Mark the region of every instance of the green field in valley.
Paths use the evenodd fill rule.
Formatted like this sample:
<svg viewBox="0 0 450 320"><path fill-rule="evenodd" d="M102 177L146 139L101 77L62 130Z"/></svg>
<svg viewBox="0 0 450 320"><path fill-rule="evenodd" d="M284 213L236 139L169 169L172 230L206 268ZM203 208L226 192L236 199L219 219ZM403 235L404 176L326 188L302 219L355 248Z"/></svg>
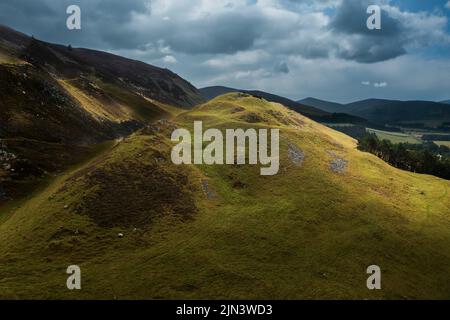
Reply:
<svg viewBox="0 0 450 320"><path fill-rule="evenodd" d="M422 141L411 135L406 133L394 132L383 131L369 128L367 128L367 131L371 133L375 133L380 140L388 140L392 142L393 143L403 143L418 144L422 143Z"/></svg>

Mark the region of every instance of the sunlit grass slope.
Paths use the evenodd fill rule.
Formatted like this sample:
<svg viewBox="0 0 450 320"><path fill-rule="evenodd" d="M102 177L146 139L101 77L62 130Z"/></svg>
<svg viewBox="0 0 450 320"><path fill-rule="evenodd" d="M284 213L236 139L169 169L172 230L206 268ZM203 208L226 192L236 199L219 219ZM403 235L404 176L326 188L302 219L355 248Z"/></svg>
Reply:
<svg viewBox="0 0 450 320"><path fill-rule="evenodd" d="M379 299L450 298L450 211L449 182L434 177L396 170L372 155L356 150L354 140L276 104L241 94L227 94L179 115L171 121L160 121L112 146L80 168L70 169L29 200L19 205L8 219L0 224L0 298L143 298L152 299L171 298L338 299ZM260 176L259 166L174 166L170 159L170 135L173 129L180 127L192 128L193 120L204 120L204 127L231 128L279 128L281 137L280 170L276 176ZM66 287L66 267L75 264L82 269L82 291L69 291ZM366 288L366 268L374 263L382 269L382 290L370 291ZM304 161L298 166L288 156L293 145L304 153ZM330 169L335 159L347 160L347 167L338 173Z"/></svg>
<svg viewBox="0 0 450 320"><path fill-rule="evenodd" d="M136 121L146 122L154 120L164 116L165 111L154 103L135 93L124 89L116 85L104 82L94 77L90 79L85 79L79 78L71 80L59 80L60 84L80 103L81 107L100 121L109 121L118 122L135 120Z"/></svg>

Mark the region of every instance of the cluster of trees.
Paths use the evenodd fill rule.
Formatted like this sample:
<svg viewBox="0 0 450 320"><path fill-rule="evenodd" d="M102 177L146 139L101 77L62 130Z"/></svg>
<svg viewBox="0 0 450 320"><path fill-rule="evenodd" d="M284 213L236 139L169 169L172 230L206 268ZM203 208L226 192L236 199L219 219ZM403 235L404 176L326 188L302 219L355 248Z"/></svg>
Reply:
<svg viewBox="0 0 450 320"><path fill-rule="evenodd" d="M366 127L364 126L353 125L347 126L338 126L328 125L335 130L339 131L355 139L359 140L363 138L367 133Z"/></svg>
<svg viewBox="0 0 450 320"><path fill-rule="evenodd" d="M450 179L450 148L443 146L438 146L430 143L416 145L403 143L395 144L387 140L381 140L374 134L368 133L358 140L358 149L372 153L397 168L414 172L434 175L446 179Z"/></svg>
<svg viewBox="0 0 450 320"><path fill-rule="evenodd" d="M335 130L339 131L348 135L355 139L359 140L363 138L367 133L367 126L363 125L342 125L336 124L338 125L333 125L332 123L328 123L327 125ZM370 124L370 128L384 131L397 132L402 132L399 128L380 126L381 125ZM438 140L440 139L436 139L434 140Z"/></svg>
<svg viewBox="0 0 450 320"><path fill-rule="evenodd" d="M422 136L422 139L428 141L450 141L450 135L442 135L430 134L426 134Z"/></svg>

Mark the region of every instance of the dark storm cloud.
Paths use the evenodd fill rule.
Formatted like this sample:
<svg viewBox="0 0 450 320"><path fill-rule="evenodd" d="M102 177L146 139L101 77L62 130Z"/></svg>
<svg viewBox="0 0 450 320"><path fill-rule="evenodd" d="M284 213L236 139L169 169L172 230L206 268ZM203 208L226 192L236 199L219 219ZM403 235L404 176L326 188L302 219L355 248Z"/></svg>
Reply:
<svg viewBox="0 0 450 320"><path fill-rule="evenodd" d="M257 16L251 16L233 12L219 15L209 16L199 21L194 21L189 23L183 28L179 28L178 32L166 35L167 42L174 50L183 52L196 54L203 53L213 54L222 53L233 53L251 48L255 40L260 36L266 26L264 20Z"/></svg>
<svg viewBox="0 0 450 320"><path fill-rule="evenodd" d="M90 0L88 4L83 1L83 5L91 6L88 12L91 11L90 15L99 19L100 20L105 20L113 21L117 24L129 21L131 13L144 13L150 11L150 0L114 0L100 1Z"/></svg>
<svg viewBox="0 0 450 320"><path fill-rule="evenodd" d="M326 58L332 56L364 63L371 63L388 60L406 54L408 45L417 41L401 20L393 17L386 11L382 10L382 30L368 30L366 26L367 14L366 9L374 1L362 0L344 0L337 6L326 24L320 20L326 18L295 11L299 5L313 5L313 1L302 1L280 0L278 9L267 10L267 6L253 1L245 1L239 4L230 1L212 8L207 6L203 12L201 2L192 1L192 6L184 6L168 0L167 17L160 16L160 12L154 13L151 7L161 5L161 1L153 0L61 0L3 0L0 4L0 22L47 40L109 50L143 48L162 43L175 52L190 54L229 54L254 49L256 42L260 43L275 54L296 54L308 59ZM82 31L72 32L65 28L66 15L65 10L69 4L79 4L82 10ZM318 5L335 5L340 2L330 0L314 2ZM188 15L200 7L201 14L193 16ZM307 21L307 25L303 25L301 21Z"/></svg>
<svg viewBox="0 0 450 320"><path fill-rule="evenodd" d="M289 68L286 62L280 62L274 67L274 71L277 73L284 73L286 74L290 72Z"/></svg>
<svg viewBox="0 0 450 320"><path fill-rule="evenodd" d="M32 0L1 0L0 5L0 23L10 26L28 34L32 34L41 39L54 42L67 43L73 42L80 46L104 48L106 43L113 47L128 47L138 44L132 40L135 36L135 32L128 30L125 24L131 20L131 14L137 12L148 12L149 0ZM82 26L82 31L69 31L66 27L66 8L73 4L81 6Z"/></svg>
<svg viewBox="0 0 450 320"><path fill-rule="evenodd" d="M0 22L46 40L66 43L75 41L78 45L109 49L129 49L138 47L161 40L177 51L191 54L210 53L231 53L249 49L255 41L268 26L266 21L261 16L254 13L242 13L233 9L233 5L223 5L229 9L222 12L212 12L196 19L171 20L163 21L161 17L151 15L151 2L147 0L81 0L77 1L69 0L58 1L54 0L3 0L0 4ZM76 4L81 7L82 17L82 30L77 33L66 30L65 23L67 17L65 10L70 4ZM136 24L132 21L133 14L146 15L150 23L142 25ZM248 5L254 4L250 1Z"/></svg>
<svg viewBox="0 0 450 320"><path fill-rule="evenodd" d="M344 59L356 61L362 63L373 63L392 59L407 53L407 47L413 43L419 41L423 41L414 36L414 30L409 30L404 21L390 16L385 10L381 10L381 30L369 30L366 25L366 21L369 16L366 11L368 7L374 1L360 0L345 0L338 6L334 15L330 23L329 27L335 34L337 38L342 38L344 45L338 45L337 56Z"/></svg>
<svg viewBox="0 0 450 320"><path fill-rule="evenodd" d="M384 61L406 54L406 49L399 45L398 39L387 39L379 40L377 39L369 41L365 38L360 38L352 41L352 48L346 48L340 47L337 52L337 56L344 59L355 61L362 63L374 63Z"/></svg>
<svg viewBox="0 0 450 320"><path fill-rule="evenodd" d="M366 11L369 5L373 4L373 1L361 0L347 0L342 2L340 6L338 6L335 14L330 24L330 27L337 32L341 32L349 34L357 34L369 36L390 37L395 37L400 35L403 31L400 22L389 16L387 12L383 10L381 11L382 29L374 31L367 28L366 23L367 19L369 16Z"/></svg>

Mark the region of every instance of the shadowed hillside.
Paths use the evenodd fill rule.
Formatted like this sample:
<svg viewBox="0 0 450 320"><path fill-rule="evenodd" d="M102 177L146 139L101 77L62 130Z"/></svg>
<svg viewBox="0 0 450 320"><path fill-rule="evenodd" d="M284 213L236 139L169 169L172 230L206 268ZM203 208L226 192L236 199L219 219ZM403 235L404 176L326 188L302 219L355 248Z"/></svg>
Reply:
<svg viewBox="0 0 450 320"><path fill-rule="evenodd" d="M297 101L300 103L318 108L319 108L328 112L335 112L339 113L340 112L344 112L345 108L343 104L336 103L318 99L310 97Z"/></svg>
<svg viewBox="0 0 450 320"><path fill-rule="evenodd" d="M27 36L4 26L0 27L0 153L5 155L0 158L0 206L6 201L16 199L23 190L36 185L43 179L72 163L79 161L79 148L96 149L95 144L110 140L121 138L159 119L169 118L175 107L190 108L203 101L200 92L188 82L168 70L103 52L47 43ZM47 166L43 161L44 157L50 160ZM71 158L78 161L65 161Z"/></svg>

